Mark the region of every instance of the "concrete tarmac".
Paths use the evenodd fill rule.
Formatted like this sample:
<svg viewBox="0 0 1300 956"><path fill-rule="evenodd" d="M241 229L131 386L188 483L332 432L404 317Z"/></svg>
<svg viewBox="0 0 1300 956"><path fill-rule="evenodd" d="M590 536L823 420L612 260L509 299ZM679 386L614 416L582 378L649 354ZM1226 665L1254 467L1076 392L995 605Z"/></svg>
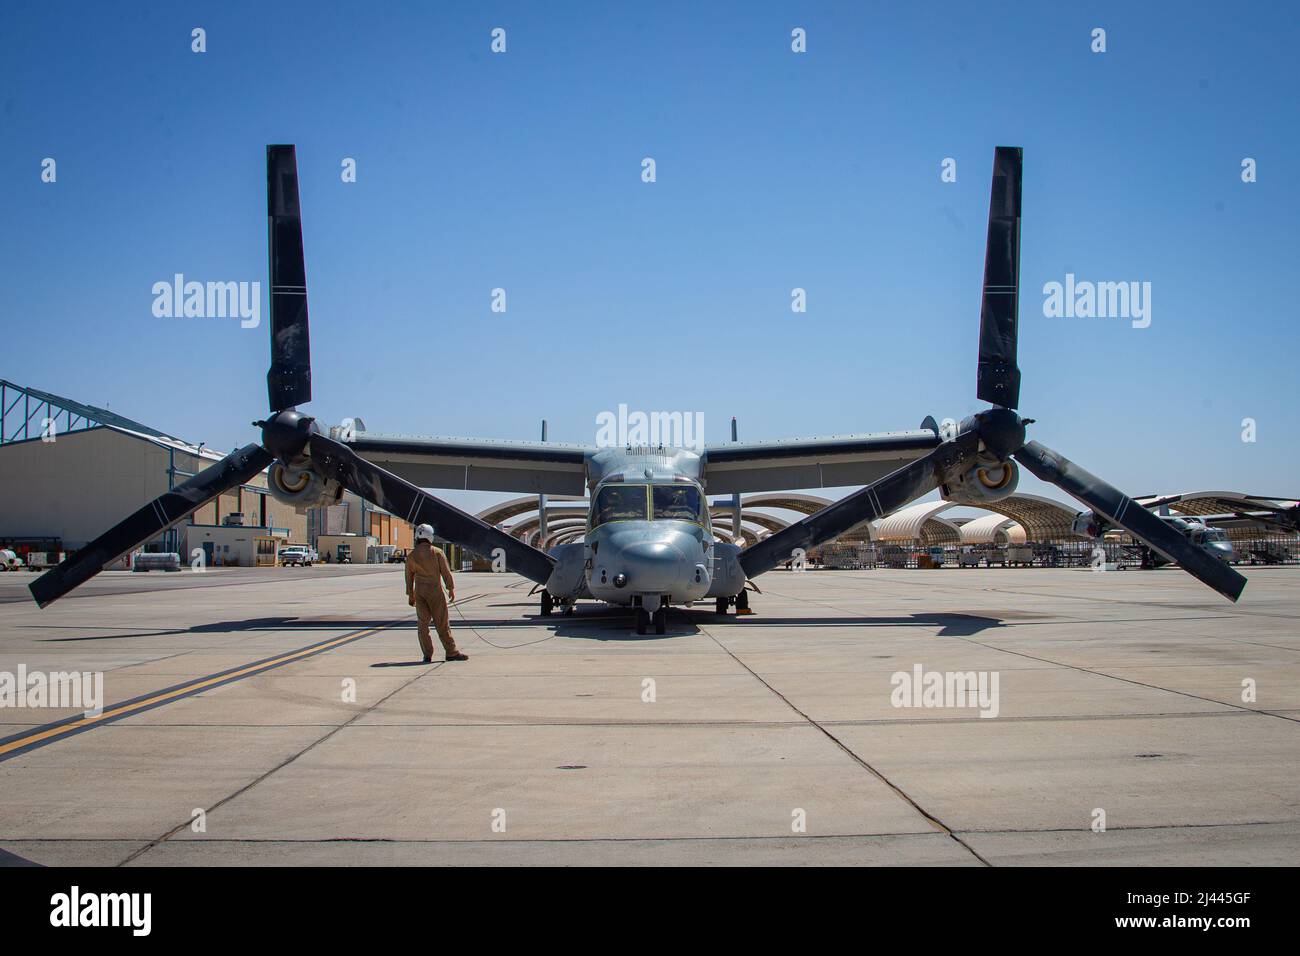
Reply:
<svg viewBox="0 0 1300 956"><path fill-rule="evenodd" d="M636 637L631 615L588 602L574 616L541 617L530 583L512 575L460 574L452 627L470 662L420 664L412 610L405 605L400 567L312 567L172 573L108 572L43 612L26 595L29 573L0 574L0 673L102 672L105 712L86 718L81 707L0 707L0 865L424 864L1293 865L1300 863L1300 568L1251 568L1244 598L1233 606L1179 571L976 569L774 572L759 579L751 617L715 616L711 604L670 614L667 635ZM966 677L986 695L964 695Z"/></svg>

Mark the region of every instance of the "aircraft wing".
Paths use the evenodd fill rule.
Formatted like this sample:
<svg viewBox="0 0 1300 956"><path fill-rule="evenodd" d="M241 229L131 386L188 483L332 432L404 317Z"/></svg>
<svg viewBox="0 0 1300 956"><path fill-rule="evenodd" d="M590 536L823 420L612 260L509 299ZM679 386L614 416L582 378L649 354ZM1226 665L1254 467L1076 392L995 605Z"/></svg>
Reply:
<svg viewBox="0 0 1300 956"><path fill-rule="evenodd" d="M732 443L706 447L703 458L706 490L710 494L716 494L862 485L873 482L934 450L940 443L937 427L908 431L797 439L751 443Z"/></svg>
<svg viewBox="0 0 1300 956"><path fill-rule="evenodd" d="M586 493L585 456L596 449L583 446L546 442L404 436L357 432L347 444L363 458L421 488L431 488L582 496Z"/></svg>
<svg viewBox="0 0 1300 956"><path fill-rule="evenodd" d="M1203 515L1195 516L1195 520L1199 520L1210 526L1228 529L1238 529L1249 530L1260 525L1285 533L1294 533L1300 529L1300 505L1289 509L1262 511L1236 512L1229 514L1207 516Z"/></svg>

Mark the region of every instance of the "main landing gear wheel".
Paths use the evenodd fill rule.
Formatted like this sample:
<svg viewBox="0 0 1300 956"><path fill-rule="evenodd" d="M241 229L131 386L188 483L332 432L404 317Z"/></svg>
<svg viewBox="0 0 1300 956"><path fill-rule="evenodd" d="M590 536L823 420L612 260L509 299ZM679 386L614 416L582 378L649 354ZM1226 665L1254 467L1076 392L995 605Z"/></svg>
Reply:
<svg viewBox="0 0 1300 956"><path fill-rule="evenodd" d="M636 610L636 633L643 636L647 630L650 616L646 610L638 607Z"/></svg>
<svg viewBox="0 0 1300 956"><path fill-rule="evenodd" d="M666 606L661 606L653 615L655 631L657 635L664 635L666 632Z"/></svg>
<svg viewBox="0 0 1300 956"><path fill-rule="evenodd" d="M554 600L547 590L541 591L541 616L550 616L554 606Z"/></svg>
<svg viewBox="0 0 1300 956"><path fill-rule="evenodd" d="M725 615L727 612L729 601L727 597L718 597L715 602L715 613L721 615Z"/></svg>
<svg viewBox="0 0 1300 956"><path fill-rule="evenodd" d="M736 612L737 615L746 615L754 613L749 609L748 591L743 588L735 598Z"/></svg>

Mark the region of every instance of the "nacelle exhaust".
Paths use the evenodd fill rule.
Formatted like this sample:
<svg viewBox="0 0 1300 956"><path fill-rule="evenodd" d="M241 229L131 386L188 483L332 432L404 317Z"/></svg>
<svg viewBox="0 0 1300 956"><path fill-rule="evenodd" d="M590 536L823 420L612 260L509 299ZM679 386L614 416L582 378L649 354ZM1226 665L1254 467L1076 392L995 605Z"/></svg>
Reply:
<svg viewBox="0 0 1300 956"><path fill-rule="evenodd" d="M300 513L311 507L323 507L336 504L343 498L343 487L337 482L323 477L308 466L298 467L276 460L268 471L268 484L270 492L277 501L292 506Z"/></svg>
<svg viewBox="0 0 1300 956"><path fill-rule="evenodd" d="M1019 468L1012 460L999 461L981 456L981 460L942 488L942 494L946 500L977 505L999 501L1008 497L1017 489Z"/></svg>

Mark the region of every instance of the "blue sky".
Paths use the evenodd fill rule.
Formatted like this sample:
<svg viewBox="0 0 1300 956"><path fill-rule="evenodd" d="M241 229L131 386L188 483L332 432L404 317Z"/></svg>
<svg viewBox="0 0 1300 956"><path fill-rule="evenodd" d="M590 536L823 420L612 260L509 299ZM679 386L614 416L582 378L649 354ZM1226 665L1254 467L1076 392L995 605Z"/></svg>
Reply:
<svg viewBox="0 0 1300 956"><path fill-rule="evenodd" d="M1131 493L1206 487L1300 495L1295 431L1297 330L1296 17L1289 4L714 4L344 4L153 4L136 10L11 0L0 13L0 175L2 377L110 408L191 440L228 448L256 437L248 423L265 414L266 328L243 330L236 319L155 319L150 287L180 271L189 279L266 281L265 143L298 144L312 328L315 414L329 423L357 414L375 431L533 439L546 416L553 440L594 441L596 414L616 407L704 412L708 441L725 441L734 414L746 439L897 429L976 410L974 369L992 148L1025 146L1021 329L1022 412L1039 420L1030 433ZM1152 283L1152 326L1139 330L1123 319L1043 318L1041 287L1070 273L1081 279ZM807 29L808 53L790 52L792 28ZM507 30L507 53L488 51L493 27ZM508 312L489 311L492 288L506 288ZM807 289L808 312L790 312L793 287ZM41 183L42 158L57 159L58 182ZM207 29L207 53L190 52L193 27ZM340 181L342 158L357 159L358 182ZM1258 160L1258 182L1241 182L1242 158ZM1090 52L1092 28L1107 29L1107 52ZM1258 442L1239 440L1244 417L1258 421ZM940 182L943 158L957 159L957 182ZM641 182L641 160L656 159L657 183Z"/></svg>

